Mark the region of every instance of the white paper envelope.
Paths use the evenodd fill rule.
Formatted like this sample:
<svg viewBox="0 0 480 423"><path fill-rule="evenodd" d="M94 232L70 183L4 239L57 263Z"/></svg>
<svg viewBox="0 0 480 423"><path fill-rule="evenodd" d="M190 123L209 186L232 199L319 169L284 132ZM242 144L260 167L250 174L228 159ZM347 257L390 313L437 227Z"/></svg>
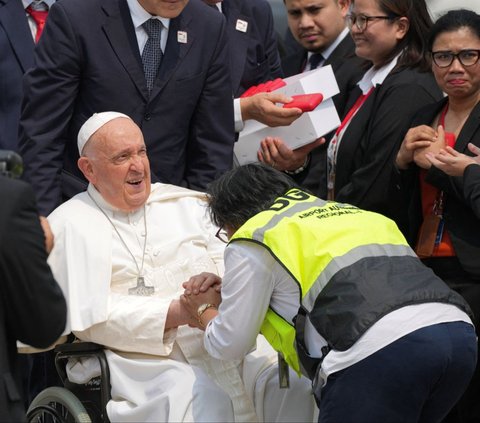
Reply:
<svg viewBox="0 0 480 423"><path fill-rule="evenodd" d="M340 92L334 75L331 66L326 66L284 79L287 85L274 91L288 96L315 93L322 93L324 99L314 111L305 113L290 125L272 128L253 120L247 121L234 147L236 159L240 165L257 161L257 152L263 139L268 136L281 138L290 148L295 149L311 142L338 127L341 122L331 97Z"/></svg>

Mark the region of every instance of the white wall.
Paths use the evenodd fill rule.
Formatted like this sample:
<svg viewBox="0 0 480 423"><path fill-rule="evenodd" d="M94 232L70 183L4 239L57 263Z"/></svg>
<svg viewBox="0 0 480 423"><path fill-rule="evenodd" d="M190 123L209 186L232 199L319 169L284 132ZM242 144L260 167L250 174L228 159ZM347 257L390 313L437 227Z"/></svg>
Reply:
<svg viewBox="0 0 480 423"><path fill-rule="evenodd" d="M459 9L461 8L470 9L480 14L480 0L426 0L427 5L431 14L434 19L441 15L447 11L453 9Z"/></svg>

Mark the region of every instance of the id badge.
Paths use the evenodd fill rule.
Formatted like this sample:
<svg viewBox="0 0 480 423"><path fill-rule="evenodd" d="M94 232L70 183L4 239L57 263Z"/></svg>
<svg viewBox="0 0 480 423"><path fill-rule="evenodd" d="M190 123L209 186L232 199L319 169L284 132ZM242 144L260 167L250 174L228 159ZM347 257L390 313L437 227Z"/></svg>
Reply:
<svg viewBox="0 0 480 423"><path fill-rule="evenodd" d="M444 220L442 219L440 219L438 226L437 232L435 240L435 247L438 247L440 244L442 240L444 229Z"/></svg>

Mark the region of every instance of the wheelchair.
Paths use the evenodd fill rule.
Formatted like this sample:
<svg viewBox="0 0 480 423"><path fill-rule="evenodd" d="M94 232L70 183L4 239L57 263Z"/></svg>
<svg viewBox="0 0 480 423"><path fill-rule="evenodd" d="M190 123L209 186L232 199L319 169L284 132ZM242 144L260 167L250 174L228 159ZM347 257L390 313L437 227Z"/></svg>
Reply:
<svg viewBox="0 0 480 423"><path fill-rule="evenodd" d="M35 423L109 423L105 408L110 398L110 374L103 346L88 342L59 344L55 348L55 367L65 387L49 387L39 393L32 401L27 412L27 422ZM95 357L100 364L101 375L93 378L84 384L77 384L69 381L66 372L66 365L69 358L87 358Z"/></svg>

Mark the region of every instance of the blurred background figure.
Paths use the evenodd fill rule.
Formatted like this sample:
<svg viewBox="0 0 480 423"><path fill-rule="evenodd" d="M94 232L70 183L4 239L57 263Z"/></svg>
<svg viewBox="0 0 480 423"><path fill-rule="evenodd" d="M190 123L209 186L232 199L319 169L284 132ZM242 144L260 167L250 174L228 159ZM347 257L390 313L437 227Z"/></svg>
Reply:
<svg viewBox="0 0 480 423"><path fill-rule="evenodd" d="M435 166L443 155L440 151L448 146L461 153L471 156L470 143L480 147L480 15L468 10L454 10L439 18L431 30L428 47L431 53L433 72L438 85L448 96L435 104L421 109L416 115L396 157L396 168L393 173L391 201L394 207L397 223L424 262L452 288L464 296L474 312L476 328L480 322L480 220L469 201L465 199L465 185L462 177L442 170L443 165ZM468 390L450 417L452 422L480 422L480 404L477 399L480 388L480 376L478 367ZM457 158L458 154L448 149L450 155Z"/></svg>
<svg viewBox="0 0 480 423"><path fill-rule="evenodd" d="M55 280L47 263L46 237L41 225L35 203L34 194L30 186L24 182L8 178L3 169L11 169L16 167L4 162L3 158L9 156L2 151L0 155L0 194L4 200L0 206L0 370L2 386L0 392L0 421L17 422L25 420L24 398L22 378L27 363L17 355L17 340L37 348L46 348L56 341L63 331L66 321L66 304L61 291ZM51 237L48 243L51 249Z"/></svg>

